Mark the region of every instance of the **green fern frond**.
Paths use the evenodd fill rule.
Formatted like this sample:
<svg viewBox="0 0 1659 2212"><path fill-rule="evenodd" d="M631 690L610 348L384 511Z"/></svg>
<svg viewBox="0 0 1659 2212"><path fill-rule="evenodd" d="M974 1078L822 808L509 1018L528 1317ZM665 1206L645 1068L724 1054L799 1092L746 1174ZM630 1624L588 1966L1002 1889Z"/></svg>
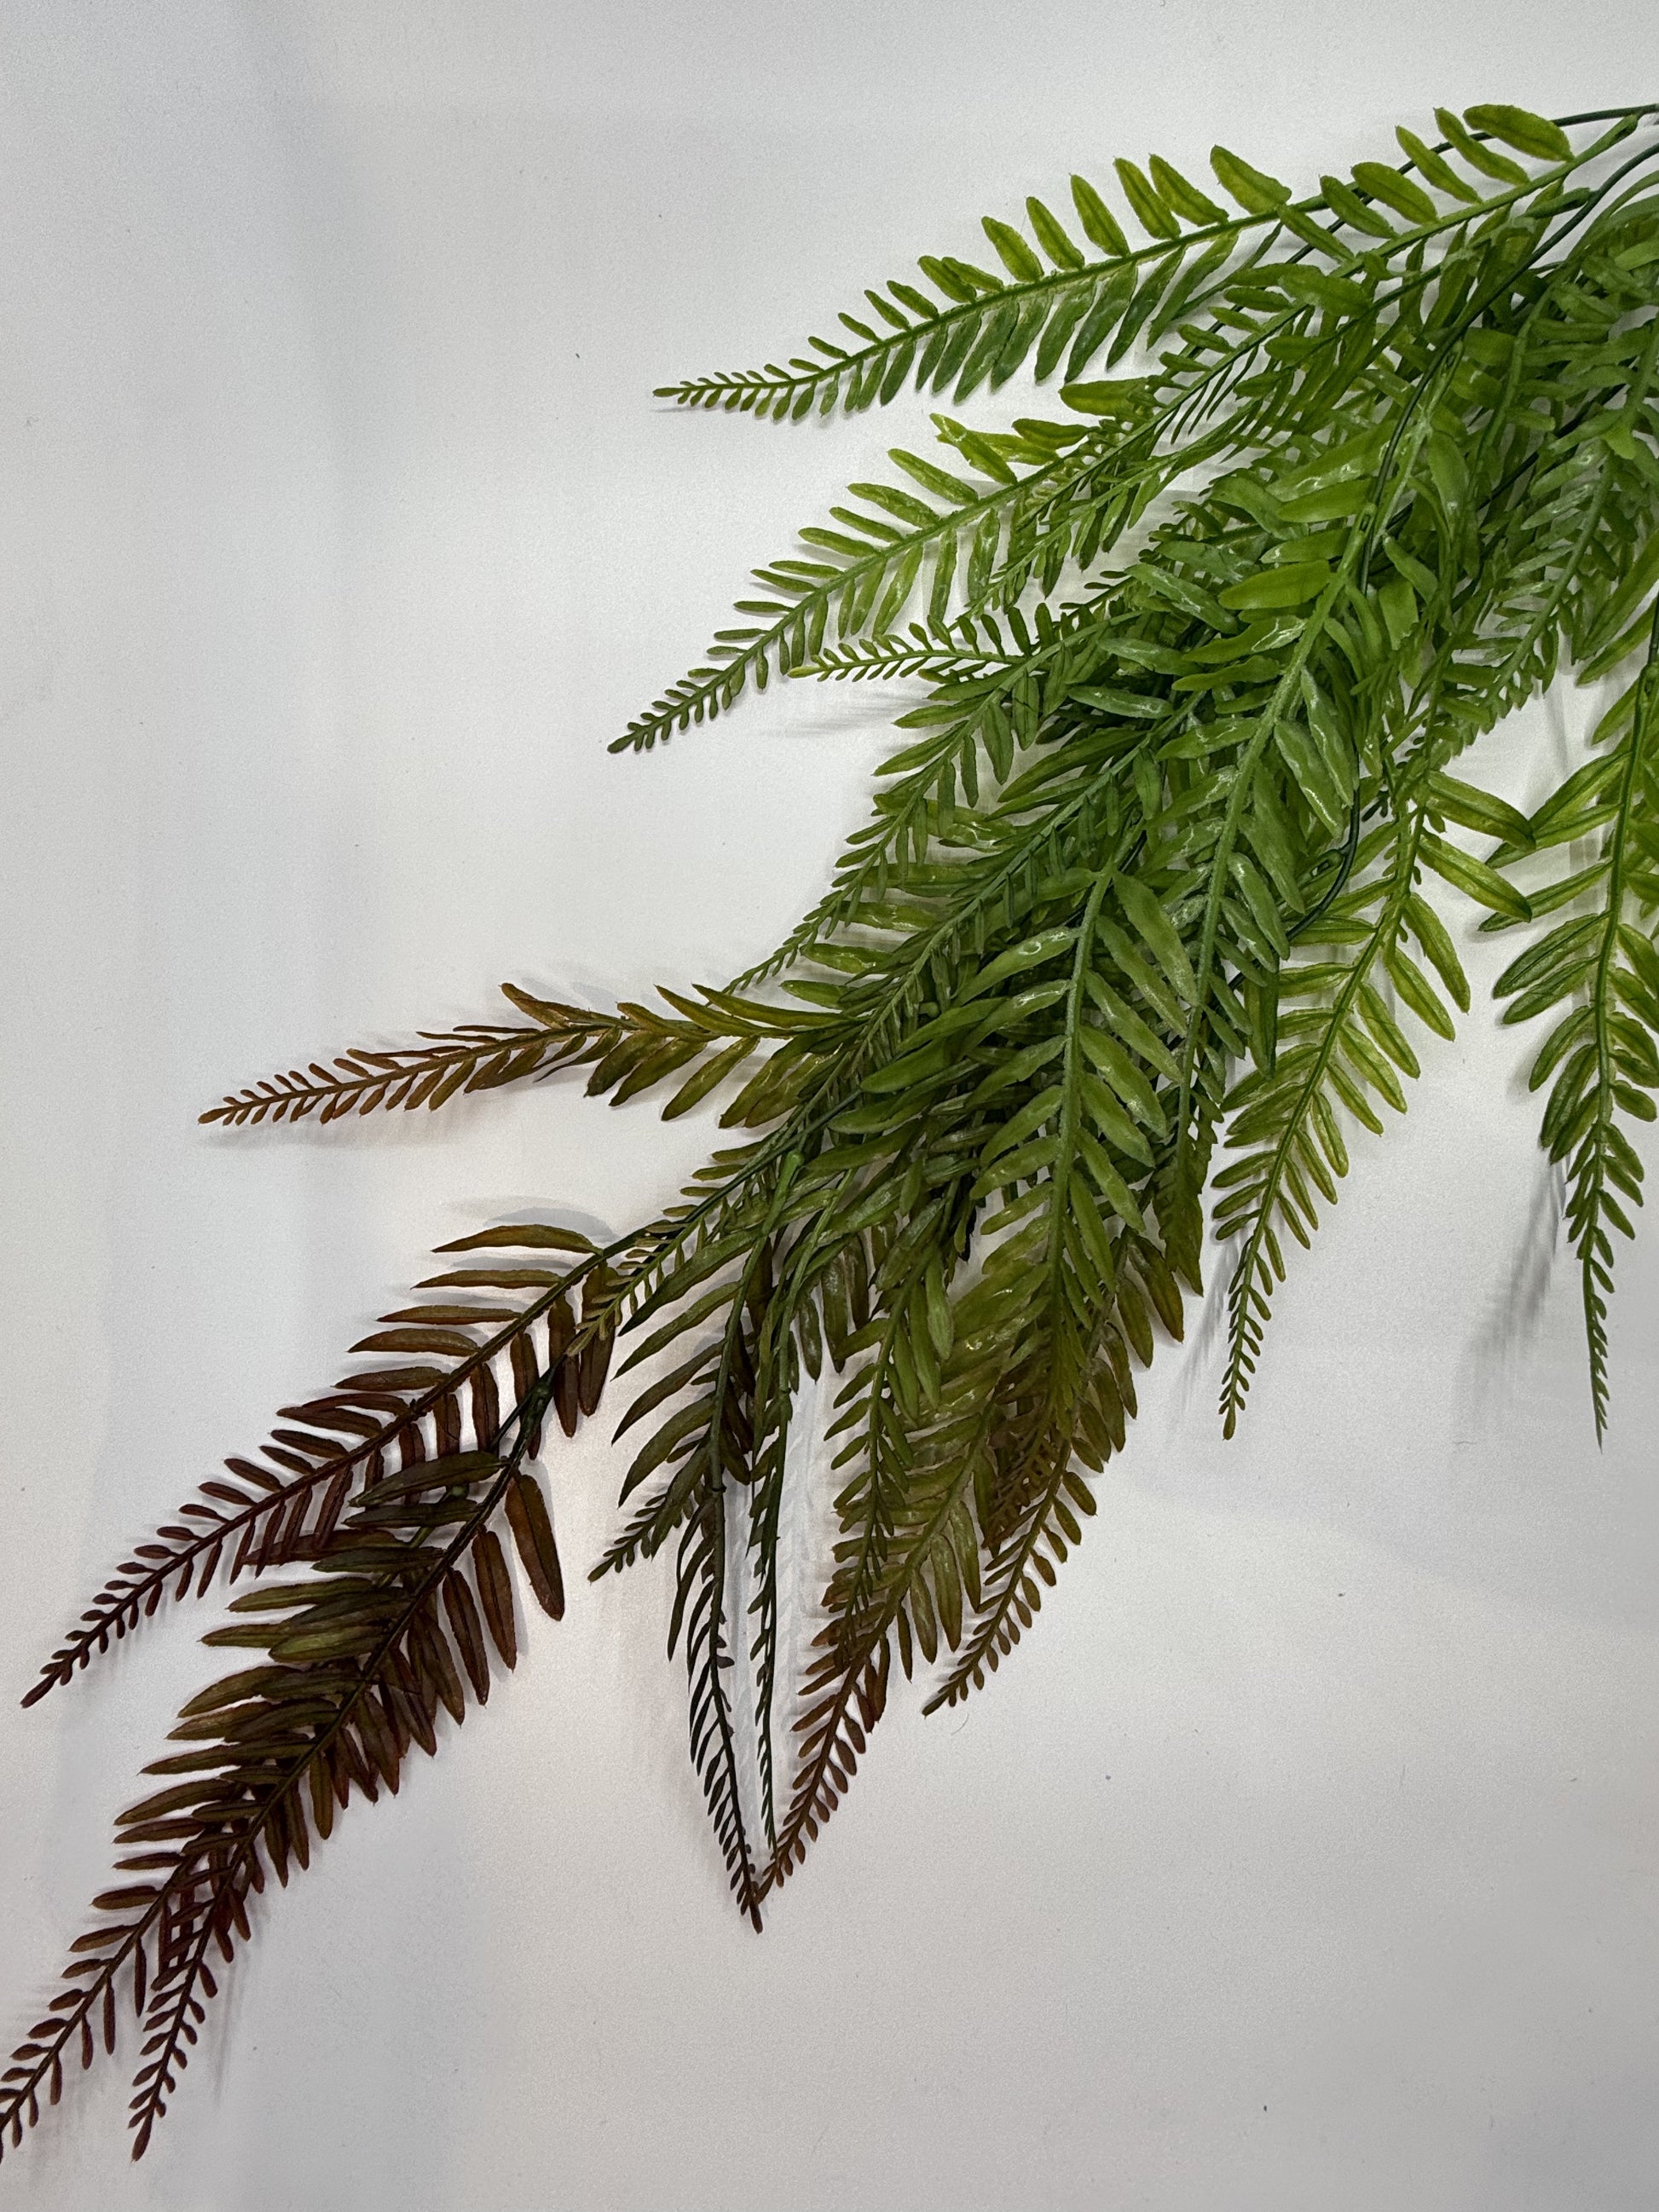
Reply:
<svg viewBox="0 0 1659 2212"><path fill-rule="evenodd" d="M1380 198L1419 228L1433 224L1439 210L1408 171L1463 204L1505 204L1472 181L1447 155L1504 186L1530 188L1530 173L1488 149L1500 110L1490 109L1474 129L1443 110L1438 119L1449 136L1431 149L1407 131L1399 135L1408 161L1395 170L1373 162L1359 164L1352 185L1328 178L1321 194L1294 203L1289 188L1218 145L1210 157L1218 183L1244 212L1232 216L1158 155L1150 157L1151 179L1133 162L1119 160L1115 173L1137 222L1155 242L1135 249L1095 186L1079 175L1070 179L1075 222L1099 257L1091 260L1047 204L1033 197L1025 204L1032 245L1014 224L988 216L981 226L1006 274L951 256L923 256L917 265L938 298L898 279L865 293L867 313L837 316L853 344L812 337L813 354L748 372L720 372L659 387L656 395L690 408L717 408L779 421L887 404L910 383L964 400L982 384L995 391L1036 351L1035 380L1042 383L1070 346L1066 380L1074 380L1121 323L1146 269L1158 272L1160 290L1194 246L1218 259L1254 233L1266 233L1258 251L1272 246L1280 228L1327 243L1321 216L1358 217L1366 234L1395 238L1395 227L1369 211ZM1530 158L1565 167L1573 161L1572 144L1552 125L1553 135L1530 129Z"/></svg>
<svg viewBox="0 0 1659 2212"><path fill-rule="evenodd" d="M1218 1236L1243 1235L1229 1291L1230 1346L1221 1397L1224 1434L1232 1435L1257 1362L1273 1290L1285 1276L1282 1231L1306 1248L1319 1224L1319 1205L1334 1206L1349 1165L1344 1114L1380 1136L1384 1129L1373 1100L1403 1112L1407 1101L1399 1078L1414 1079L1420 1071L1415 1053L1377 986L1385 979L1418 1017L1446 1037L1454 1034L1449 1011L1401 941L1415 914L1419 935L1439 948L1443 937L1413 889L1424 826L1419 814L1389 827L1387 854L1361 854L1382 862L1374 880L1332 905L1307 936L1338 955L1331 962L1282 966L1275 978L1266 1047L1258 1066L1230 1095L1227 1146L1245 1154L1216 1176L1213 1225Z"/></svg>
<svg viewBox="0 0 1659 2212"><path fill-rule="evenodd" d="M716 632L705 665L694 669L629 725L611 750L648 750L659 741L729 709L749 683L763 690L772 674L793 673L822 652L832 617L842 638L890 629L927 576L932 618L941 619L959 568L969 604L982 600L1032 504L1080 466L1076 447L1081 431L1060 448L1014 437L989 456L991 483L975 483L924 458L895 448L890 457L919 488L858 482L848 490L861 505L830 508L836 528L808 525L799 534L811 557L784 557L752 572L766 597L737 601L744 624Z"/></svg>
<svg viewBox="0 0 1659 2212"><path fill-rule="evenodd" d="M1619 1119L1650 1123L1656 1114L1650 1091L1659 1088L1659 955L1651 931L1659 906L1659 611L1655 612L1644 670L1609 718L1628 726L1612 750L1583 768L1538 810L1528 826L1536 846L1553 846L1601 829L1602 852L1589 869L1577 871L1562 887L1595 898L1594 911L1558 925L1509 967L1493 988L1509 1001L1504 1021L1521 1023L1573 1000L1572 1010L1557 1022L1534 1060L1529 1086L1536 1091L1553 1076L1542 1126L1543 1142L1567 1174L1567 1230L1579 1262L1594 1413L1598 1439L1606 1429L1609 1392L1606 1321L1615 1258L1609 1231L1633 1237L1630 1211L1641 1206L1644 1165Z"/></svg>

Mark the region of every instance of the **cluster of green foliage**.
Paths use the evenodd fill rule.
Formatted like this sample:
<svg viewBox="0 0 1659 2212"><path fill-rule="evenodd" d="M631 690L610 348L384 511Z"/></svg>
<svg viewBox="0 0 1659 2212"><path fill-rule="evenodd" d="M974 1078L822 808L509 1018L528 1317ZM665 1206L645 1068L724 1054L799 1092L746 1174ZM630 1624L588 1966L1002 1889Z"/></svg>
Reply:
<svg viewBox="0 0 1659 2212"><path fill-rule="evenodd" d="M1490 930L1534 930L1499 984L1510 1022L1554 1016L1533 1071L1583 1288L1595 1423L1607 1417L1607 1294L1643 1178L1629 1124L1654 1118L1659 1036L1659 203L1652 106L1561 120L1486 106L1304 196L1218 148L1215 199L1162 160L1115 165L1142 245L1080 177L1068 212L984 222L994 267L932 255L792 361L671 387L678 402L781 419L873 406L912 384L961 403L1031 364L1064 410L988 430L938 416L942 459L895 452L896 479L860 484L757 578L734 627L617 742L645 750L781 673L927 683L824 896L772 957L726 987L599 1014L510 992L518 1016L256 1085L205 1117L235 1123L414 1106L577 1064L616 1102L668 1085L671 1116L722 1089L733 1139L661 1215L607 1247L533 1223L488 1230L360 1346L361 1363L133 1552L46 1665L33 1697L64 1680L169 1596L268 1568L207 1640L249 1661L185 1706L153 1794L121 1817L118 1879L0 2087L0 2120L16 2136L131 2002L141 2018L134 2147L149 2140L269 1873L285 1881L356 1790L372 1799L515 1658L514 1591L494 1523L504 1518L543 1609L563 1610L562 1569L533 1462L550 1411L567 1431L598 1406L614 1342L651 1375L618 1430L637 1431L619 1530L596 1576L672 1547L678 1564L669 1639L689 1672L691 1749L738 1906L755 1922L844 1795L899 1668L937 1668L933 1704L961 1700L1012 1650L1095 1508L1089 1477L1123 1445L1140 1366L1198 1292L1206 1207L1231 1269L1223 1417L1239 1418L1291 1238L1306 1245L1365 1131L1404 1108L1425 1032L1449 1038L1470 996L1436 885L1480 901ZM1579 766L1529 818L1452 773L1459 754L1566 666L1624 680ZM781 1680L780 1535L802 1379L829 1372L839 1526L804 1681ZM1566 846L1570 869L1540 890L1535 854Z"/></svg>

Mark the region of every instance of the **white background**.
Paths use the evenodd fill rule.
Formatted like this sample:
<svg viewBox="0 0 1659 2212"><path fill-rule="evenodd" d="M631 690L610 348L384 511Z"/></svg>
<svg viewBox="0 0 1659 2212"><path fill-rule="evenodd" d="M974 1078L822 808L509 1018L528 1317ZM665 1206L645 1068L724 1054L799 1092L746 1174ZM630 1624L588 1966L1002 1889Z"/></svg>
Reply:
<svg viewBox="0 0 1659 2212"><path fill-rule="evenodd" d="M713 1130L583 1101L574 1082L453 1105L440 1117L224 1137L193 1119L224 1088L323 1050L495 1014L501 977L602 1000L726 975L764 951L822 884L880 746L877 696L775 690L647 760L607 757L605 741L700 652L745 570L926 422L921 408L793 429L675 413L649 394L666 376L776 356L925 250L981 252L976 220L1153 147L1198 174L1216 137L1303 187L1450 103L1505 97L1561 113L1659 89L1651 6L1234 1L528 3L13 4L0 15L0 703L5 811L3 1146L6 1675L15 1692L126 1544L313 1384L442 1239L531 1204L618 1230L665 1200ZM731 1912L684 1751L683 1681L663 1665L664 1575L576 1589L562 1627L536 1620L517 1675L380 1810L356 1808L308 1877L274 1900L147 2161L125 2163L123 2070L104 2064L0 2175L0 2205L239 2212L1132 2207L1158 2212L1598 2212L1652 2203L1659 2135L1654 1713L1659 1705L1658 1270L1650 1241L1622 1263L1609 1444L1594 1448L1573 1282L1522 1078L1530 1041L1492 1023L1493 940L1470 940L1477 1007L1457 1049L1429 1041L1408 1122L1357 1152L1344 1202L1285 1291L1242 1436L1219 1442L1215 1314L1159 1363L1088 1540L1012 1665L961 1714L890 1717L847 1805L757 1942ZM3 1985L21 2031L106 1875L110 1820L207 1660L211 1611L161 1619L96 1674L3 1728ZM550 1465L561 1541L577 1572L601 1542L623 1460L598 1426ZM1476 771L1523 801L1571 763L1582 702L1539 707L1485 745Z"/></svg>

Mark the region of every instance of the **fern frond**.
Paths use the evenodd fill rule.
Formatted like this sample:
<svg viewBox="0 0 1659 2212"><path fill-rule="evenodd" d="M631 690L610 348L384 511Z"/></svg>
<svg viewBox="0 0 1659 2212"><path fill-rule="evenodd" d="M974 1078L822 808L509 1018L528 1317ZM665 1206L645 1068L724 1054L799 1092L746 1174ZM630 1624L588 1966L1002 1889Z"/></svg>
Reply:
<svg viewBox="0 0 1659 2212"><path fill-rule="evenodd" d="M995 391L1036 351L1036 379L1042 382L1069 351L1068 379L1087 364L1121 319L1142 268L1168 257L1164 242L1133 250L1097 191L1080 177L1072 181L1076 220L1101 257L1089 260L1055 216L1039 200L1027 201L1028 214L1042 258L1012 225L988 217L984 227L1006 273L1000 275L951 256L923 256L918 267L939 299L901 281L865 295L883 330L845 313L838 318L855 343L849 347L816 337L809 341L821 360L803 356L755 371L719 373L658 388L657 394L684 406L733 410L780 421L887 404L914 378L917 389L947 390L959 404L983 384ZM1205 246L1224 242L1272 219L1258 213L1229 220L1218 208L1208 223L1184 243Z"/></svg>
<svg viewBox="0 0 1659 2212"><path fill-rule="evenodd" d="M540 998L514 985L503 985L503 994L536 1025L514 1028L475 1024L442 1034L423 1033L423 1044L386 1051L357 1050L337 1056L331 1068L316 1063L248 1087L200 1115L201 1121L234 1126L301 1119L316 1110L322 1123L344 1114L439 1107L454 1097L580 1066L591 1067L586 1093L622 1103L685 1069L694 1070L661 1111L667 1120L689 1111L765 1042L775 1043L823 1026L814 1016L704 989L699 1000L664 991L675 1015L624 1002L611 1013L599 1013Z"/></svg>
<svg viewBox="0 0 1659 2212"><path fill-rule="evenodd" d="M895 447L890 457L934 504L908 486L859 483L848 488L861 506L830 508L836 528L807 526L799 533L811 557L783 557L752 572L767 597L736 602L737 612L757 619L715 633L707 664L695 668L634 720L610 750L650 750L659 740L728 710L749 683L763 690L772 674L790 674L821 653L832 617L841 637L890 628L927 575L931 618L941 618L959 567L970 605L981 598L1008 542L1036 501L1081 465L1075 445L1087 435L1079 425L1060 447L1008 439L991 459L989 485L966 479L926 459Z"/></svg>
<svg viewBox="0 0 1659 2212"><path fill-rule="evenodd" d="M1601 858L1568 880L1571 888L1595 896L1595 911L1557 926L1507 968L1493 990L1509 1000L1504 1022L1524 1022L1569 1000L1578 1002L1554 1026L1534 1060L1529 1085L1535 1091L1553 1076L1540 1135L1551 1158L1566 1167L1568 1233L1579 1262L1593 1408L1598 1440L1606 1430L1608 1400L1607 1314L1615 1258L1610 1230L1629 1239L1635 1233L1629 1212L1641 1205L1644 1166L1618 1118L1650 1123L1656 1113L1650 1092L1659 1087L1659 960L1650 919L1659 907L1659 611L1655 611L1644 670L1613 714L1629 726L1615 747L1580 770L1536 812L1528 826L1538 845L1553 845L1602 828Z"/></svg>
<svg viewBox="0 0 1659 2212"><path fill-rule="evenodd" d="M592 1242L580 1233L538 1223L493 1228L438 1248L441 1255L483 1255L487 1264L453 1267L417 1286L447 1295L381 1317L387 1325L353 1349L394 1356L342 1376L328 1393L282 1410L283 1420L258 1457L232 1456L225 1464L229 1480L216 1476L116 1570L45 1665L22 1703L32 1705L154 1614L165 1600L204 1594L223 1566L228 1580L314 1558L326 1549L352 1498L371 1485L465 1449L487 1450L499 1425L503 1384L513 1404L541 1360L562 1376L556 1410L568 1434L577 1420L577 1367L560 1364L578 1328L567 1294L571 1271L548 1264L551 1255L581 1255L588 1269L596 1257ZM602 1382L609 1333L586 1354L590 1393Z"/></svg>
<svg viewBox="0 0 1659 2212"><path fill-rule="evenodd" d="M468 1024L446 1033L422 1032L420 1044L385 1050L361 1048L337 1055L332 1063L287 1071L232 1094L199 1116L201 1122L237 1127L304 1119L314 1112L322 1123L347 1114L426 1107L434 1110L456 1094L502 1086L557 1066L612 1040L618 1024L599 1016L581 1017L572 1008L573 1022L560 1028Z"/></svg>
<svg viewBox="0 0 1659 2212"><path fill-rule="evenodd" d="M1444 1036L1454 1034L1450 1012L1401 941L1414 915L1419 935L1439 951L1446 940L1413 888L1424 825L1420 814L1391 828L1382 871L1366 886L1337 902L1308 934L1336 952L1333 962L1281 967L1273 988L1271 1040L1259 1067L1243 1079L1225 1103L1232 1116L1225 1143L1245 1155L1216 1176L1213 1224L1217 1236L1243 1235L1228 1294L1230 1345L1221 1396L1224 1434L1232 1435L1255 1368L1273 1291L1285 1276L1282 1231L1306 1247L1319 1224L1319 1204L1334 1205L1350 1160L1342 1124L1345 1113L1379 1136L1383 1129L1374 1101L1403 1112L1407 1101L1400 1078L1414 1079L1419 1072L1416 1055L1377 987L1385 978L1411 1010Z"/></svg>
<svg viewBox="0 0 1659 2212"><path fill-rule="evenodd" d="M568 1431L598 1406L614 1340L635 1383L619 1526L592 1578L673 1548L670 1652L684 1656L691 1754L738 1906L753 1923L846 1795L899 1670L937 1669L929 1709L961 1701L1014 1650L1096 1506L1090 1480L1123 1447L1158 1330L1178 1340L1209 1225L1237 1237L1222 1419L1231 1434L1248 1392L1289 1237L1307 1243L1348 1170L1349 1121L1379 1133L1419 1069L1407 1018L1449 1040L1470 991L1429 878L1474 897L1495 930L1557 916L1499 979L1510 1022L1553 1016L1533 1071L1582 1277L1597 1432L1606 1420L1613 1233L1629 1234L1644 1172L1632 1133L1659 1089L1659 107L1558 121L1489 104L1304 197L1220 148L1211 167L1236 216L1160 156L1115 167L1143 246L1081 179L1064 222L1044 202L984 228L1004 275L940 257L813 358L667 388L679 404L783 417L876 404L910 381L957 398L1060 373L1061 419L934 420L946 461L895 451L905 483L863 483L758 580L735 626L617 741L642 750L782 673L910 684L870 820L847 843L823 898L771 954L731 983L597 1013L507 987L519 1025L468 1024L250 1085L203 1117L231 1127L418 1105L578 1066L613 1103L659 1090L672 1118L737 1078L721 1122L739 1131L662 1211L605 1246L534 1224L483 1231L356 1349L368 1364L307 1401L127 1559L44 1668L31 1702L173 1596L285 1564L307 1572L244 1590L210 1641L258 1657L185 1709L156 1793L124 1818L122 1878L0 2086L0 2124L19 2133L134 1998L146 2039L133 2116L139 2148L167 2105L266 1875L300 1867L355 1790L372 1798L518 1650L501 1516L544 1611L562 1612L564 1579L544 1498L526 1472L550 1411ZM1529 818L1452 772L1459 753L1569 665L1603 676L1647 653L1580 765ZM804 1680L790 1683L781 1560L804 1379L829 1372L837 1528ZM1527 855L1592 838L1591 860L1527 894L1511 878Z"/></svg>
<svg viewBox="0 0 1659 2212"><path fill-rule="evenodd" d="M843 644L829 644L791 672L799 677L858 681L921 679L933 683L996 671L1023 657L1021 647L1005 647L994 622L987 617L982 627L970 614L946 621L911 623L908 635L884 632ZM1039 618L1053 619L1046 605L1037 611Z"/></svg>
<svg viewBox="0 0 1659 2212"><path fill-rule="evenodd" d="M1443 110L1437 118L1450 135L1431 149L1407 131L1397 134L1407 161L1394 168L1373 161L1358 164L1352 184L1328 177L1320 193L1295 203L1289 188L1218 145L1210 157L1218 183L1245 212L1231 216L1158 155L1150 157L1150 177L1132 161L1118 161L1115 173L1136 220L1153 241L1135 250L1097 188L1079 175L1070 180L1075 223L1099 256L1091 259L1046 203L1030 197L1025 209L1030 238L1000 217L981 221L1003 274L951 256L922 256L917 266L938 298L900 280L866 291L860 313L837 317L852 343L811 337L812 353L750 371L713 373L658 387L655 395L685 407L734 410L778 422L887 404L910 383L965 401L982 383L995 391L1036 351L1035 380L1043 382L1067 353L1066 380L1073 381L1126 320L1131 328L1115 349L1120 358L1182 264L1214 265L1251 234L1263 234L1259 250L1269 248L1282 230L1325 246L1329 237L1322 216L1389 240L1401 235L1380 208L1401 215L1417 229L1431 229L1440 212L1425 185L1467 206L1499 206L1536 183L1530 172L1491 150L1496 107L1474 128ZM1565 173L1572 165L1573 146L1557 125L1530 132L1528 157ZM1165 305L1171 323L1197 283L1189 277ZM1622 122L1637 109L1592 118ZM1143 301L1148 271L1158 290Z"/></svg>
<svg viewBox="0 0 1659 2212"><path fill-rule="evenodd" d="M318 1541L310 1577L262 1586L234 1602L234 1622L206 1636L207 1644L264 1655L189 1701L173 1736L190 1747L148 1766L166 1785L119 1816L117 1873L132 1878L94 1901L105 1917L76 1942L63 1990L0 2076L0 2132L37 2120L41 2094L56 2102L66 2060L92 2061L95 2033L114 2051L119 1992L130 1990L143 2040L129 2118L138 2158L179 2086L217 1986L213 1954L228 1962L251 1935L254 1901L271 1873L285 1887L292 1868L303 1870L355 1790L374 1802L381 1784L395 1793L411 1745L435 1753L440 1708L461 1722L469 1698L487 1699L490 1676L484 1630L509 1668L518 1651L510 1583L491 1519L504 1509L538 1602L556 1620L564 1611L561 1570L544 1499L521 1463L534 1452L544 1411L581 1393L581 1364L603 1340L594 1326L542 1352L517 1403L483 1429L479 1449L419 1455L363 1486L336 1526Z"/></svg>

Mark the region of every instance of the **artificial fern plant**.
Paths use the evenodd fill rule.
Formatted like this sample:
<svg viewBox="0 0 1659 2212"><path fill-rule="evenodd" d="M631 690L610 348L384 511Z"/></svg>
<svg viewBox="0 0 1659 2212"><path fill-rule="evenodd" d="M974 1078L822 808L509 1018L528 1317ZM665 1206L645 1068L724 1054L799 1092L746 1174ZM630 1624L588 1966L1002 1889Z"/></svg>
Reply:
<svg viewBox="0 0 1659 2212"><path fill-rule="evenodd" d="M609 1246L533 1222L481 1229L354 1349L351 1372L298 1404L123 1562L41 1670L31 1704L172 1598L254 1576L207 1642L237 1662L184 1708L149 1794L120 1818L116 1880L3 2078L0 2127L13 2141L136 2011L135 2155L173 2096L225 1961L357 1792L372 1801L515 1663L514 1577L558 1619L563 1573L536 1465L544 1437L597 1412L608 1377L650 1365L617 1425L632 1434L620 1526L595 1577L672 1546L678 1564L668 1640L688 1671L692 1755L738 1906L754 1925L845 1793L898 1669L930 1671L933 1706L964 1698L1013 1649L1095 1509L1089 1477L1124 1445L1136 1375L1199 1291L1206 1216L1230 1273L1222 1419L1240 1419L1286 1257L1336 1198L1354 1138L1404 1107L1423 1031L1449 1038L1470 995L1435 885L1469 893L1519 947L1498 986L1507 1022L1550 1017L1532 1072L1583 1288L1594 1423L1607 1419L1607 1300L1644 1174L1629 1133L1659 1087L1659 140L1653 104L1548 121L1508 106L1478 106L1303 198L1232 153L1211 156L1220 202L1160 159L1115 165L1140 245L1092 185L983 225L996 267L931 255L788 362L669 386L669 398L782 421L884 404L912 383L961 404L1030 368L1062 409L990 431L938 415L942 458L895 452L893 481L858 484L757 581L708 655L616 740L639 752L716 716L775 673L927 683L825 896L769 958L723 987L597 1013L507 988L518 1018L343 1055L241 1091L203 1118L234 1125L420 1106L577 1066L613 1102L663 1087L669 1117L720 1091L734 1138L660 1214ZM800 1380L833 1370L837 1533L804 1680L783 1680L778 1557ZM1567 665L1619 684L1582 763L1529 817L1452 773L1458 754ZM1513 864L1561 848L1565 868L1522 895Z"/></svg>

